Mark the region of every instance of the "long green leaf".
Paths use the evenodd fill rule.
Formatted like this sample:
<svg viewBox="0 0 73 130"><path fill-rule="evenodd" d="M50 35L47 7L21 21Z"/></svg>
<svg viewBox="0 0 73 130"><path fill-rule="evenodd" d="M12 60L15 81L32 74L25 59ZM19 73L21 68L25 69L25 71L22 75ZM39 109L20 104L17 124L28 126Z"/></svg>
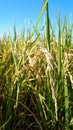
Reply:
<svg viewBox="0 0 73 130"><path fill-rule="evenodd" d="M41 10L40 14L36 23L33 31L31 35L31 39L32 38L35 32L36 29L37 31L37 28L42 16L47 4L48 0L45 0L44 4Z"/></svg>

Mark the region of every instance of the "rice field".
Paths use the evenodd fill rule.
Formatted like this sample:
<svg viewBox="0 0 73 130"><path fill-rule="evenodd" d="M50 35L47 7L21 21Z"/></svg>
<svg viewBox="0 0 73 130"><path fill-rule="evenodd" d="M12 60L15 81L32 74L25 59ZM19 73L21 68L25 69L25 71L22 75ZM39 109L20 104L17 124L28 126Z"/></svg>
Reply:
<svg viewBox="0 0 73 130"><path fill-rule="evenodd" d="M65 16L62 22L61 21L60 13L58 13L57 18L58 34L58 38L56 38L53 27L51 24L51 19L49 18L48 7L48 0L45 0L41 11L37 21L35 24L33 32L31 33L28 32L29 36L25 37L23 30L18 37L15 25L14 28L14 35L12 39L10 32L0 40L0 130L72 130L73 128L73 24L69 23L69 22ZM46 10L46 18L45 23L43 28L44 32L43 38L41 35L39 30L39 32L38 33L37 28L39 23L41 19L42 15L45 10ZM33 39L35 32L36 34L34 41L32 41L32 37ZM46 27L46 32L45 30Z"/></svg>

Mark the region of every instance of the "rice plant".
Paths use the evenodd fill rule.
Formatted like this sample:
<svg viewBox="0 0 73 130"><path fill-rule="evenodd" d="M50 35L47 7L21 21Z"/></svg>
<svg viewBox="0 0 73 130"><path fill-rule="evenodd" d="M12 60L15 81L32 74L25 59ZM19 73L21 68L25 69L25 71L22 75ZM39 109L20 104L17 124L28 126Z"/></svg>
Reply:
<svg viewBox="0 0 73 130"><path fill-rule="evenodd" d="M60 13L57 16L58 34L58 38L57 40L55 33L54 35L55 30L54 30L52 25L51 24L51 18L49 18L48 9L48 0L45 0L40 14L38 19L34 26L33 24L34 29L32 33L31 34L29 29L28 31L29 37L25 37L24 28L18 37L17 33L16 28L14 24L14 38L12 38L10 33L8 30L8 35L4 36L0 41L0 130L38 130L58 130L56 129L62 130L66 130L73 129L73 47L72 32L73 24L69 21L67 19L65 15L64 20L61 20ZM37 28L43 13L45 9L46 11L46 20L45 24L43 28L47 27L46 33L47 39L46 43L45 45L44 39L45 38L41 36L40 29L38 32ZM36 36L34 40L34 41L31 40L36 32ZM44 34L45 36L45 31Z"/></svg>

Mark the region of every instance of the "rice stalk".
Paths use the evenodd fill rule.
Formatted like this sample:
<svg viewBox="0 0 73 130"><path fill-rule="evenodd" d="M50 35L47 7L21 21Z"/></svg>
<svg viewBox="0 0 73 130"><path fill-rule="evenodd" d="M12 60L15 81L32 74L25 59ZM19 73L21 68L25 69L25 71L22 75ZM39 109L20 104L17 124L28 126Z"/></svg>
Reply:
<svg viewBox="0 0 73 130"><path fill-rule="evenodd" d="M49 16L48 3L50 2L47 2L46 7L46 24L45 22L46 26L45 24L46 28L46 41L49 52L50 50L50 25ZM45 2L46 0L43 1Z"/></svg>
<svg viewBox="0 0 73 130"><path fill-rule="evenodd" d="M64 84L64 90L65 102L65 130L69 130L69 100L68 87L66 77L65 75Z"/></svg>
<svg viewBox="0 0 73 130"><path fill-rule="evenodd" d="M16 41L17 43L16 38L17 38L16 27L14 25L14 39L15 45L13 47L12 41L9 41L11 47L12 53L13 58L15 67L15 74L17 79L16 83L17 82L18 82L18 73L19 69L18 71L19 67L17 64L17 63L16 54L17 56L16 51ZM16 99L16 108L18 104L19 91L19 87L18 83L17 83L16 84L16 92L17 90Z"/></svg>
<svg viewBox="0 0 73 130"><path fill-rule="evenodd" d="M46 73L47 72L49 71L50 77L50 82L52 94L52 97L55 103L55 109L56 121L58 120L57 109L58 111L57 106L57 101L55 93L55 83L53 77L53 67L51 62L53 62L52 59L53 61L51 54L50 56L50 52L49 54L48 52L45 48L41 48L44 53L47 63ZM50 86L49 85L49 87L50 87Z"/></svg>

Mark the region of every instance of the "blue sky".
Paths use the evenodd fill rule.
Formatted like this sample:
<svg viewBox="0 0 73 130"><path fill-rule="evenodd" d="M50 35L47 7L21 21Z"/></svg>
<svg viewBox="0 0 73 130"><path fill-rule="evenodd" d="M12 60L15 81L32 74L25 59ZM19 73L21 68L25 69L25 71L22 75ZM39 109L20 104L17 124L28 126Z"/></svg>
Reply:
<svg viewBox="0 0 73 130"><path fill-rule="evenodd" d="M35 23L40 13L42 7L43 1L44 0L1 0L0 3L0 35L1 37L4 33L5 31L6 33L9 27L12 29L13 27L14 22L15 22L17 29L20 30L20 29L23 25L26 26L27 26L28 20L28 19L32 20L33 24ZM55 16L54 9L57 13L59 10L60 9L61 16L63 19L65 12L69 18L70 13L71 13L73 17L73 0L49 0L49 9L50 15L52 22L52 24L55 19ZM42 23L44 23L44 15L42 18Z"/></svg>

